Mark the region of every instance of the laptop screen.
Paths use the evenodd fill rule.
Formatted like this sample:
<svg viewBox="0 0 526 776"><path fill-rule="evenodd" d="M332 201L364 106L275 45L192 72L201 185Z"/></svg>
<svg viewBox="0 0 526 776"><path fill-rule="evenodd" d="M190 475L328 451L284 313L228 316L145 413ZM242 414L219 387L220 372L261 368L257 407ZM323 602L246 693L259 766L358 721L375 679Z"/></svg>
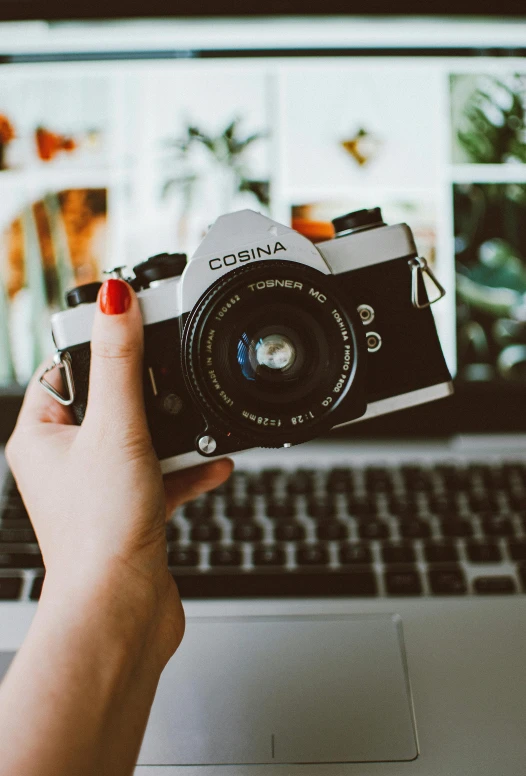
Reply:
<svg viewBox="0 0 526 776"><path fill-rule="evenodd" d="M297 229L315 241L331 238L331 219L352 210L380 206L387 223L406 221L413 230L418 248L450 293L433 310L450 370L463 382L523 381L526 377L526 79L526 23L296 20L259 23L232 20L223 22L72 24L54 28L43 25L0 25L0 386L6 389L25 384L37 364L52 351L49 316L63 306L67 289L99 278L103 268L138 263L159 252L193 252L213 219L226 212L250 207Z"/></svg>

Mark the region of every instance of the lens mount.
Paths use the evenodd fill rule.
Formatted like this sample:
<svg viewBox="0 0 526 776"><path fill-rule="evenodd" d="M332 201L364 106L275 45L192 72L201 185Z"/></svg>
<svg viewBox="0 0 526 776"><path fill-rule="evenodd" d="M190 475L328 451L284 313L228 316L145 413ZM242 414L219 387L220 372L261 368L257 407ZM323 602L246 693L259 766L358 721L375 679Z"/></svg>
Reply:
<svg viewBox="0 0 526 776"><path fill-rule="evenodd" d="M183 369L188 389L205 418L222 432L252 446L278 447L286 443L293 444L313 438L334 425L331 417L351 390L360 360L362 329L354 304L347 298L344 303L337 288L337 279L299 263L269 260L234 270L223 276L205 292L189 315L184 328L182 349Z"/></svg>

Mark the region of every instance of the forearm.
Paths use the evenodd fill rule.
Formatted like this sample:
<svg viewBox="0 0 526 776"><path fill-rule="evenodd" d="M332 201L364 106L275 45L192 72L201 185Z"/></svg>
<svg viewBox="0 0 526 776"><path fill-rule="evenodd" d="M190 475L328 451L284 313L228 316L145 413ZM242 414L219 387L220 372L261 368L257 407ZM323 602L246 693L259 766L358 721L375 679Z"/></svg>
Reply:
<svg viewBox="0 0 526 776"><path fill-rule="evenodd" d="M105 589L60 593L46 582L38 610L29 633L0 689L0 776L129 776L133 770L162 666L156 643L159 634L155 616L150 617L143 609L143 602L124 602Z"/></svg>

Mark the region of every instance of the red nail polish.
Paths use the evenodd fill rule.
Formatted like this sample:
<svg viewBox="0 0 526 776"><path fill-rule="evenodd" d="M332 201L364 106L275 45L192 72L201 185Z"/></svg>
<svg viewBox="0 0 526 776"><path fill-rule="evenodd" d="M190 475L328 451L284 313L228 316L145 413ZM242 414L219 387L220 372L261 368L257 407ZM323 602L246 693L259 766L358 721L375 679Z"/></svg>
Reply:
<svg viewBox="0 0 526 776"><path fill-rule="evenodd" d="M107 315L121 314L125 312L129 309L131 301L130 289L128 285L125 281L117 279L108 279L103 284L99 293L99 303L101 311Z"/></svg>

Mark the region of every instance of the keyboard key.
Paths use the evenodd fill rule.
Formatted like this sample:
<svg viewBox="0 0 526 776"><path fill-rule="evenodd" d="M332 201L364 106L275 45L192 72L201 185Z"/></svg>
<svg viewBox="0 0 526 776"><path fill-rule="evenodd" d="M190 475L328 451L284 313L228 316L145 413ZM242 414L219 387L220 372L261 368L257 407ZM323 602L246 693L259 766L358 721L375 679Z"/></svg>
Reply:
<svg viewBox="0 0 526 776"><path fill-rule="evenodd" d="M514 536L514 527L512 521L509 517L490 516L482 519L482 524L483 532L488 536Z"/></svg>
<svg viewBox="0 0 526 776"><path fill-rule="evenodd" d="M526 560L526 540L508 540L508 549L510 556L513 560Z"/></svg>
<svg viewBox="0 0 526 776"><path fill-rule="evenodd" d="M13 568L28 569L43 568L44 566L43 560L40 553L29 553L7 552L4 549L0 549L0 568Z"/></svg>
<svg viewBox="0 0 526 776"><path fill-rule="evenodd" d="M485 487L489 489L492 487L493 483L498 482L499 476L499 472L493 467L487 464L471 464L468 468L468 473L472 482L482 482Z"/></svg>
<svg viewBox="0 0 526 776"><path fill-rule="evenodd" d="M401 466L401 473L407 489L411 491L428 490L431 486L431 481L429 472L418 466Z"/></svg>
<svg viewBox="0 0 526 776"><path fill-rule="evenodd" d="M207 521L211 519L213 514L213 509L211 501L193 501L195 502L190 502L183 507L183 511L184 517L192 521Z"/></svg>
<svg viewBox="0 0 526 776"><path fill-rule="evenodd" d="M473 584L475 592L482 595L499 594L508 594L516 592L515 580L509 576L487 576L485 577L479 577L474 580Z"/></svg>
<svg viewBox="0 0 526 776"><path fill-rule="evenodd" d="M190 536L191 540L197 542L213 542L219 540L221 536L221 532L220 528L216 523L210 522L199 522L191 527Z"/></svg>
<svg viewBox="0 0 526 776"><path fill-rule="evenodd" d="M424 546L424 551L425 557L428 563L446 563L458 561L458 552L454 544L446 542L427 542Z"/></svg>
<svg viewBox="0 0 526 776"><path fill-rule="evenodd" d="M296 554L296 560L299 565L325 565L329 563L329 554L326 547L318 545L311 545L301 548L299 548Z"/></svg>
<svg viewBox="0 0 526 776"><path fill-rule="evenodd" d="M502 469L504 476L508 478L514 476L520 479L524 483L526 484L526 465L521 462L517 461L518 462L507 462L502 465Z"/></svg>
<svg viewBox="0 0 526 776"><path fill-rule="evenodd" d="M39 600L42 590L44 580L44 576L38 576L33 581L30 593L30 599L36 601L34 600Z"/></svg>
<svg viewBox="0 0 526 776"><path fill-rule="evenodd" d="M470 537L473 533L473 528L471 522L465 519L462 519L447 519L441 520L440 525L442 534L446 537Z"/></svg>
<svg viewBox="0 0 526 776"><path fill-rule="evenodd" d="M393 484L392 473L388 469L381 467L367 467L364 473L364 477L367 490L376 492L380 491L387 492L393 490Z"/></svg>
<svg viewBox="0 0 526 776"><path fill-rule="evenodd" d="M360 539L377 540L384 539L389 537L389 527L385 522L378 520L371 519L366 521L361 521L358 528Z"/></svg>
<svg viewBox="0 0 526 776"><path fill-rule="evenodd" d="M454 514L458 508L457 500L455 496L451 494L446 495L434 496L428 496L428 506L430 511L435 514L440 515Z"/></svg>
<svg viewBox="0 0 526 776"><path fill-rule="evenodd" d="M208 498L219 497L228 497L232 491L228 485L228 481L218 486L212 490L208 492Z"/></svg>
<svg viewBox="0 0 526 776"><path fill-rule="evenodd" d="M210 554L210 564L213 566L238 566L242 564L242 553L237 547L220 547L212 550Z"/></svg>
<svg viewBox="0 0 526 776"><path fill-rule="evenodd" d="M19 597L22 589L23 579L19 577L0 577L0 600L17 600Z"/></svg>
<svg viewBox="0 0 526 776"><path fill-rule="evenodd" d="M393 496L388 501L389 512L394 515L400 518L410 518L417 517L419 512L418 506L416 501L413 497Z"/></svg>
<svg viewBox="0 0 526 776"><path fill-rule="evenodd" d="M377 512L376 502L373 497L363 498L352 497L348 499L348 511L351 516L362 517L375 516Z"/></svg>
<svg viewBox="0 0 526 776"><path fill-rule="evenodd" d="M253 561L254 565L259 566L283 566L286 562L286 554L283 548L276 546L263 546L254 550Z"/></svg>
<svg viewBox="0 0 526 776"><path fill-rule="evenodd" d="M286 520L295 517L296 513L296 504L294 500L290 500L281 502L273 501L267 501L265 511L268 518L279 520Z"/></svg>
<svg viewBox="0 0 526 776"><path fill-rule="evenodd" d="M437 595L459 595L467 593L467 583L463 572L461 568L457 566L456 567L444 568L446 567L430 569L428 576L431 592Z"/></svg>
<svg viewBox="0 0 526 776"><path fill-rule="evenodd" d="M178 540L180 532L178 527L172 523L166 523L165 530L167 542L174 542Z"/></svg>
<svg viewBox="0 0 526 776"><path fill-rule="evenodd" d="M329 500L323 501L319 499L309 499L307 507L308 515L315 520L329 520L336 516L336 507L333 501Z"/></svg>
<svg viewBox="0 0 526 776"><path fill-rule="evenodd" d="M271 496L275 489L275 485L278 480L283 477L284 472L278 469L267 469L269 470L264 470L259 474L249 476L247 484L247 491L253 495L262 495Z"/></svg>
<svg viewBox="0 0 526 776"><path fill-rule="evenodd" d="M389 595L406 596L422 595L422 583L417 569L401 570L392 570L386 571L384 577L386 590Z"/></svg>
<svg viewBox="0 0 526 776"><path fill-rule="evenodd" d="M236 541L243 542L252 542L261 540L263 533L261 526L252 522L239 522L234 525L233 532L233 537Z"/></svg>
<svg viewBox="0 0 526 776"><path fill-rule="evenodd" d="M213 572L175 577L182 598L236 598L269 597L275 598L292 597L369 597L377 595L377 584L375 576L372 572L339 572L311 570L301 570L285 573L277 573L270 570L266 572L257 571L228 574L223 571L215 574Z"/></svg>
<svg viewBox="0 0 526 776"><path fill-rule="evenodd" d="M311 493L314 487L314 472L306 470L297 470L297 471L289 475L287 483L287 491L292 495L300 495Z"/></svg>
<svg viewBox="0 0 526 776"><path fill-rule="evenodd" d="M501 466L493 466L488 469L488 473L484 480L484 486L488 491L497 492L505 490L508 484L508 479Z"/></svg>
<svg viewBox="0 0 526 776"><path fill-rule="evenodd" d="M472 563L496 563L502 560L502 556L499 547L495 543L480 541L471 541L466 544L467 556Z"/></svg>
<svg viewBox="0 0 526 776"><path fill-rule="evenodd" d="M469 498L469 503L470 509L474 512L487 512L496 511L498 508L498 500L494 494L488 493L483 494L472 494Z"/></svg>
<svg viewBox="0 0 526 776"><path fill-rule="evenodd" d="M339 555L340 563L344 565L355 565L372 563L373 559L371 549L367 544L349 543L350 544L345 544L340 547Z"/></svg>
<svg viewBox="0 0 526 776"><path fill-rule="evenodd" d="M488 469L488 474L485 480L485 485L489 490L498 491L506 490L507 482L507 478L501 466L494 466Z"/></svg>
<svg viewBox="0 0 526 776"><path fill-rule="evenodd" d="M275 538L280 541L299 541L305 539L306 532L304 526L298 523L290 521L285 521L277 524L275 528Z"/></svg>
<svg viewBox="0 0 526 776"><path fill-rule="evenodd" d="M10 473L8 473L8 478L5 484L4 489L4 494L6 498L13 499L17 499L21 501L21 496L14 479Z"/></svg>
<svg viewBox="0 0 526 776"><path fill-rule="evenodd" d="M229 502L226 506L225 511L225 516L230 519L234 520L249 521L254 517L255 512L255 508L254 504L250 502L240 503Z"/></svg>
<svg viewBox="0 0 526 776"><path fill-rule="evenodd" d="M517 565L517 570L523 587L526 592L526 563L521 563Z"/></svg>
<svg viewBox="0 0 526 776"><path fill-rule="evenodd" d="M32 525L29 519L25 521L14 521L4 520L1 522L1 526L2 530L14 530L27 529L32 530Z"/></svg>
<svg viewBox="0 0 526 776"><path fill-rule="evenodd" d="M0 518L3 526L7 523L15 523L14 527L20 526L21 527L26 527L20 523L28 523L30 526L30 521L27 512L22 504L18 505L6 505L0 514Z"/></svg>
<svg viewBox="0 0 526 776"><path fill-rule="evenodd" d="M37 539L34 530L30 528L8 529L0 528L0 543L36 543Z"/></svg>
<svg viewBox="0 0 526 776"><path fill-rule="evenodd" d="M327 540L325 541L345 539L347 537L348 533L347 527L339 521L331 520L332 521L323 522L318 525L316 529L317 538L321 540Z"/></svg>
<svg viewBox="0 0 526 776"><path fill-rule="evenodd" d="M508 500L511 508L516 511L522 513L526 512L526 496L521 493L508 493Z"/></svg>
<svg viewBox="0 0 526 776"><path fill-rule="evenodd" d="M439 464L433 469L442 480L447 490L459 490L466 486L468 482L468 475L466 470L452 464Z"/></svg>
<svg viewBox="0 0 526 776"><path fill-rule="evenodd" d="M399 520L399 530L402 537L408 539L428 538L431 534L431 528L429 524L423 520L416 518L408 519Z"/></svg>
<svg viewBox="0 0 526 776"><path fill-rule="evenodd" d="M282 469L267 469L262 471L259 476L260 494L262 495L266 495L271 498L285 481L285 473Z"/></svg>
<svg viewBox="0 0 526 776"><path fill-rule="evenodd" d="M328 475L326 483L326 488L328 493L345 493L352 492L353 488L353 477L350 469L337 468L331 470Z"/></svg>
<svg viewBox="0 0 526 776"><path fill-rule="evenodd" d="M168 554L168 565L171 566L192 567L199 565L199 554L197 549L192 547L177 547L170 550Z"/></svg>
<svg viewBox="0 0 526 776"><path fill-rule="evenodd" d="M267 468L261 471L260 475L263 480L267 485L271 485L274 481L284 476L284 470L277 467L273 468Z"/></svg>
<svg viewBox="0 0 526 776"><path fill-rule="evenodd" d="M408 544L392 544L382 546L381 551L383 562L388 564L411 563L416 561L414 550L412 546Z"/></svg>
<svg viewBox="0 0 526 776"><path fill-rule="evenodd" d="M249 476L247 472L237 470L233 472L225 483L224 495L230 496L232 494L243 492L247 490L249 482Z"/></svg>

